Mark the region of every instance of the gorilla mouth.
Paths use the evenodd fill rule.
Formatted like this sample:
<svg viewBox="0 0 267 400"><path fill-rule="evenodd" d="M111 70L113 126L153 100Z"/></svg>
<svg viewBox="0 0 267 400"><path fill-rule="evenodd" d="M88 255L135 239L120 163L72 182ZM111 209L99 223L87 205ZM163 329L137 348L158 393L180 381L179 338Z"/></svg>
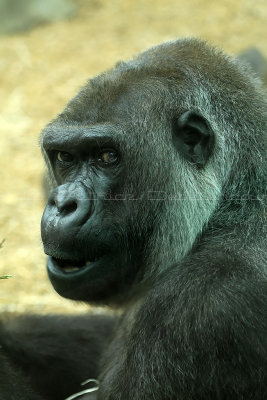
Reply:
<svg viewBox="0 0 267 400"><path fill-rule="evenodd" d="M86 260L79 260L61 259L53 257L51 257L51 260L53 264L53 267L62 272L68 274L74 273L90 266L91 266L92 263L96 262L99 258L95 257L94 259Z"/></svg>
<svg viewBox="0 0 267 400"><path fill-rule="evenodd" d="M122 272L125 258L120 253L108 251L106 252L102 249L96 254L84 255L80 258L76 258L70 254L66 254L63 259L63 254L56 254L48 256L47 263L47 270L48 276L55 290L62 296L70 299L88 302L91 298L94 301L99 298L100 299L108 295L111 286L112 290L116 289L118 284L125 278ZM118 281L118 273L121 279Z"/></svg>

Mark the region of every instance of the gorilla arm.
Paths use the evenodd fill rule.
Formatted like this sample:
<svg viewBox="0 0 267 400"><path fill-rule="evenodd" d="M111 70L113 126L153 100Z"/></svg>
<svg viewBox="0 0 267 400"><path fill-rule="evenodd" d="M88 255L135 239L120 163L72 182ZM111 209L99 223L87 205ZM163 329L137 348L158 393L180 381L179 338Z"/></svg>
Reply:
<svg viewBox="0 0 267 400"><path fill-rule="evenodd" d="M21 372L11 364L9 360L0 352L0 368L1 366L0 375L0 396L1 400L41 400L38 394L33 391L30 385L29 379Z"/></svg>
<svg viewBox="0 0 267 400"><path fill-rule="evenodd" d="M1 348L1 356L7 359L11 366L7 371L14 369L14 374L8 373L5 378L2 361L1 364L0 383L6 381L6 377L12 382L6 397L2 397L5 392L1 383L0 400L24 400L23 394L27 387L27 382L35 392L41 394L43 399L56 400L62 400L73 393L81 391L81 383L89 378L96 378L98 374L99 362L102 352L108 344L116 324L116 317L105 315L52 315L48 316L42 315L25 315L16 317L2 317L0 326ZM25 400L39 400L37 393L35 397L25 396ZM18 395L15 393L18 386ZM22 379L17 378L22 374Z"/></svg>

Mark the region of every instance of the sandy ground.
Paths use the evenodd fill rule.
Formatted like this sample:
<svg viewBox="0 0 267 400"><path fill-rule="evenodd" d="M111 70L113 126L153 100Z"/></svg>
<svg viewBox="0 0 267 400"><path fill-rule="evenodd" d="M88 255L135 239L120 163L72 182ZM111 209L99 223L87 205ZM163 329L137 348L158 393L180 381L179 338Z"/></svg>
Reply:
<svg viewBox="0 0 267 400"><path fill-rule="evenodd" d="M77 305L56 295L46 277L45 262L39 232L39 223L44 205L41 186L43 164L38 143L39 133L43 126L61 110L67 100L71 98L87 78L111 66L118 60L131 57L135 53L159 42L183 36L199 36L223 48L228 52L236 53L249 46L256 44L267 57L267 0L183 0L132 0L80 0L78 14L73 19L39 27L26 34L0 38L0 168L1 172L0 213L0 241L5 238L5 242L0 252L0 275L6 273L14 275L10 280L0 280L0 310L19 311L30 310L34 312L86 310L84 305Z"/></svg>

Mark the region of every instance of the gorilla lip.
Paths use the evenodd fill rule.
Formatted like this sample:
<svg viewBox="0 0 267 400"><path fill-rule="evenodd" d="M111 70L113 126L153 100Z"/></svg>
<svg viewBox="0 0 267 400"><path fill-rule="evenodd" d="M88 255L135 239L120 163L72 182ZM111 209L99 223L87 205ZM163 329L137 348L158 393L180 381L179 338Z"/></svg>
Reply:
<svg viewBox="0 0 267 400"><path fill-rule="evenodd" d="M64 259L60 259L53 257L49 257L52 262L54 267L58 270L58 269L64 272L65 273L73 273L81 270L93 263L96 259L97 258L90 260L76 260Z"/></svg>

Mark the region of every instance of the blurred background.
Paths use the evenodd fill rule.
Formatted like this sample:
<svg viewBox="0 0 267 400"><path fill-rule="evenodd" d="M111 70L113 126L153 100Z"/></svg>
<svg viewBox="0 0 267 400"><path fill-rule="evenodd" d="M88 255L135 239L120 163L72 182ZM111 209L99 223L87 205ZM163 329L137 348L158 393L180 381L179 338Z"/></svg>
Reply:
<svg viewBox="0 0 267 400"><path fill-rule="evenodd" d="M42 190L42 180L44 167L38 143L39 133L46 123L60 112L66 103L90 77L110 67L119 60L129 58L136 53L160 42L180 37L197 36L225 49L229 54L236 54L251 46L257 46L267 58L267 0L120 0L0 0L0 186L0 244L4 239L0 251L0 275L11 274L12 278L0 281L0 311L69 312L78 308L82 312L86 307L60 298L53 290L47 279L39 229L44 202Z"/></svg>

